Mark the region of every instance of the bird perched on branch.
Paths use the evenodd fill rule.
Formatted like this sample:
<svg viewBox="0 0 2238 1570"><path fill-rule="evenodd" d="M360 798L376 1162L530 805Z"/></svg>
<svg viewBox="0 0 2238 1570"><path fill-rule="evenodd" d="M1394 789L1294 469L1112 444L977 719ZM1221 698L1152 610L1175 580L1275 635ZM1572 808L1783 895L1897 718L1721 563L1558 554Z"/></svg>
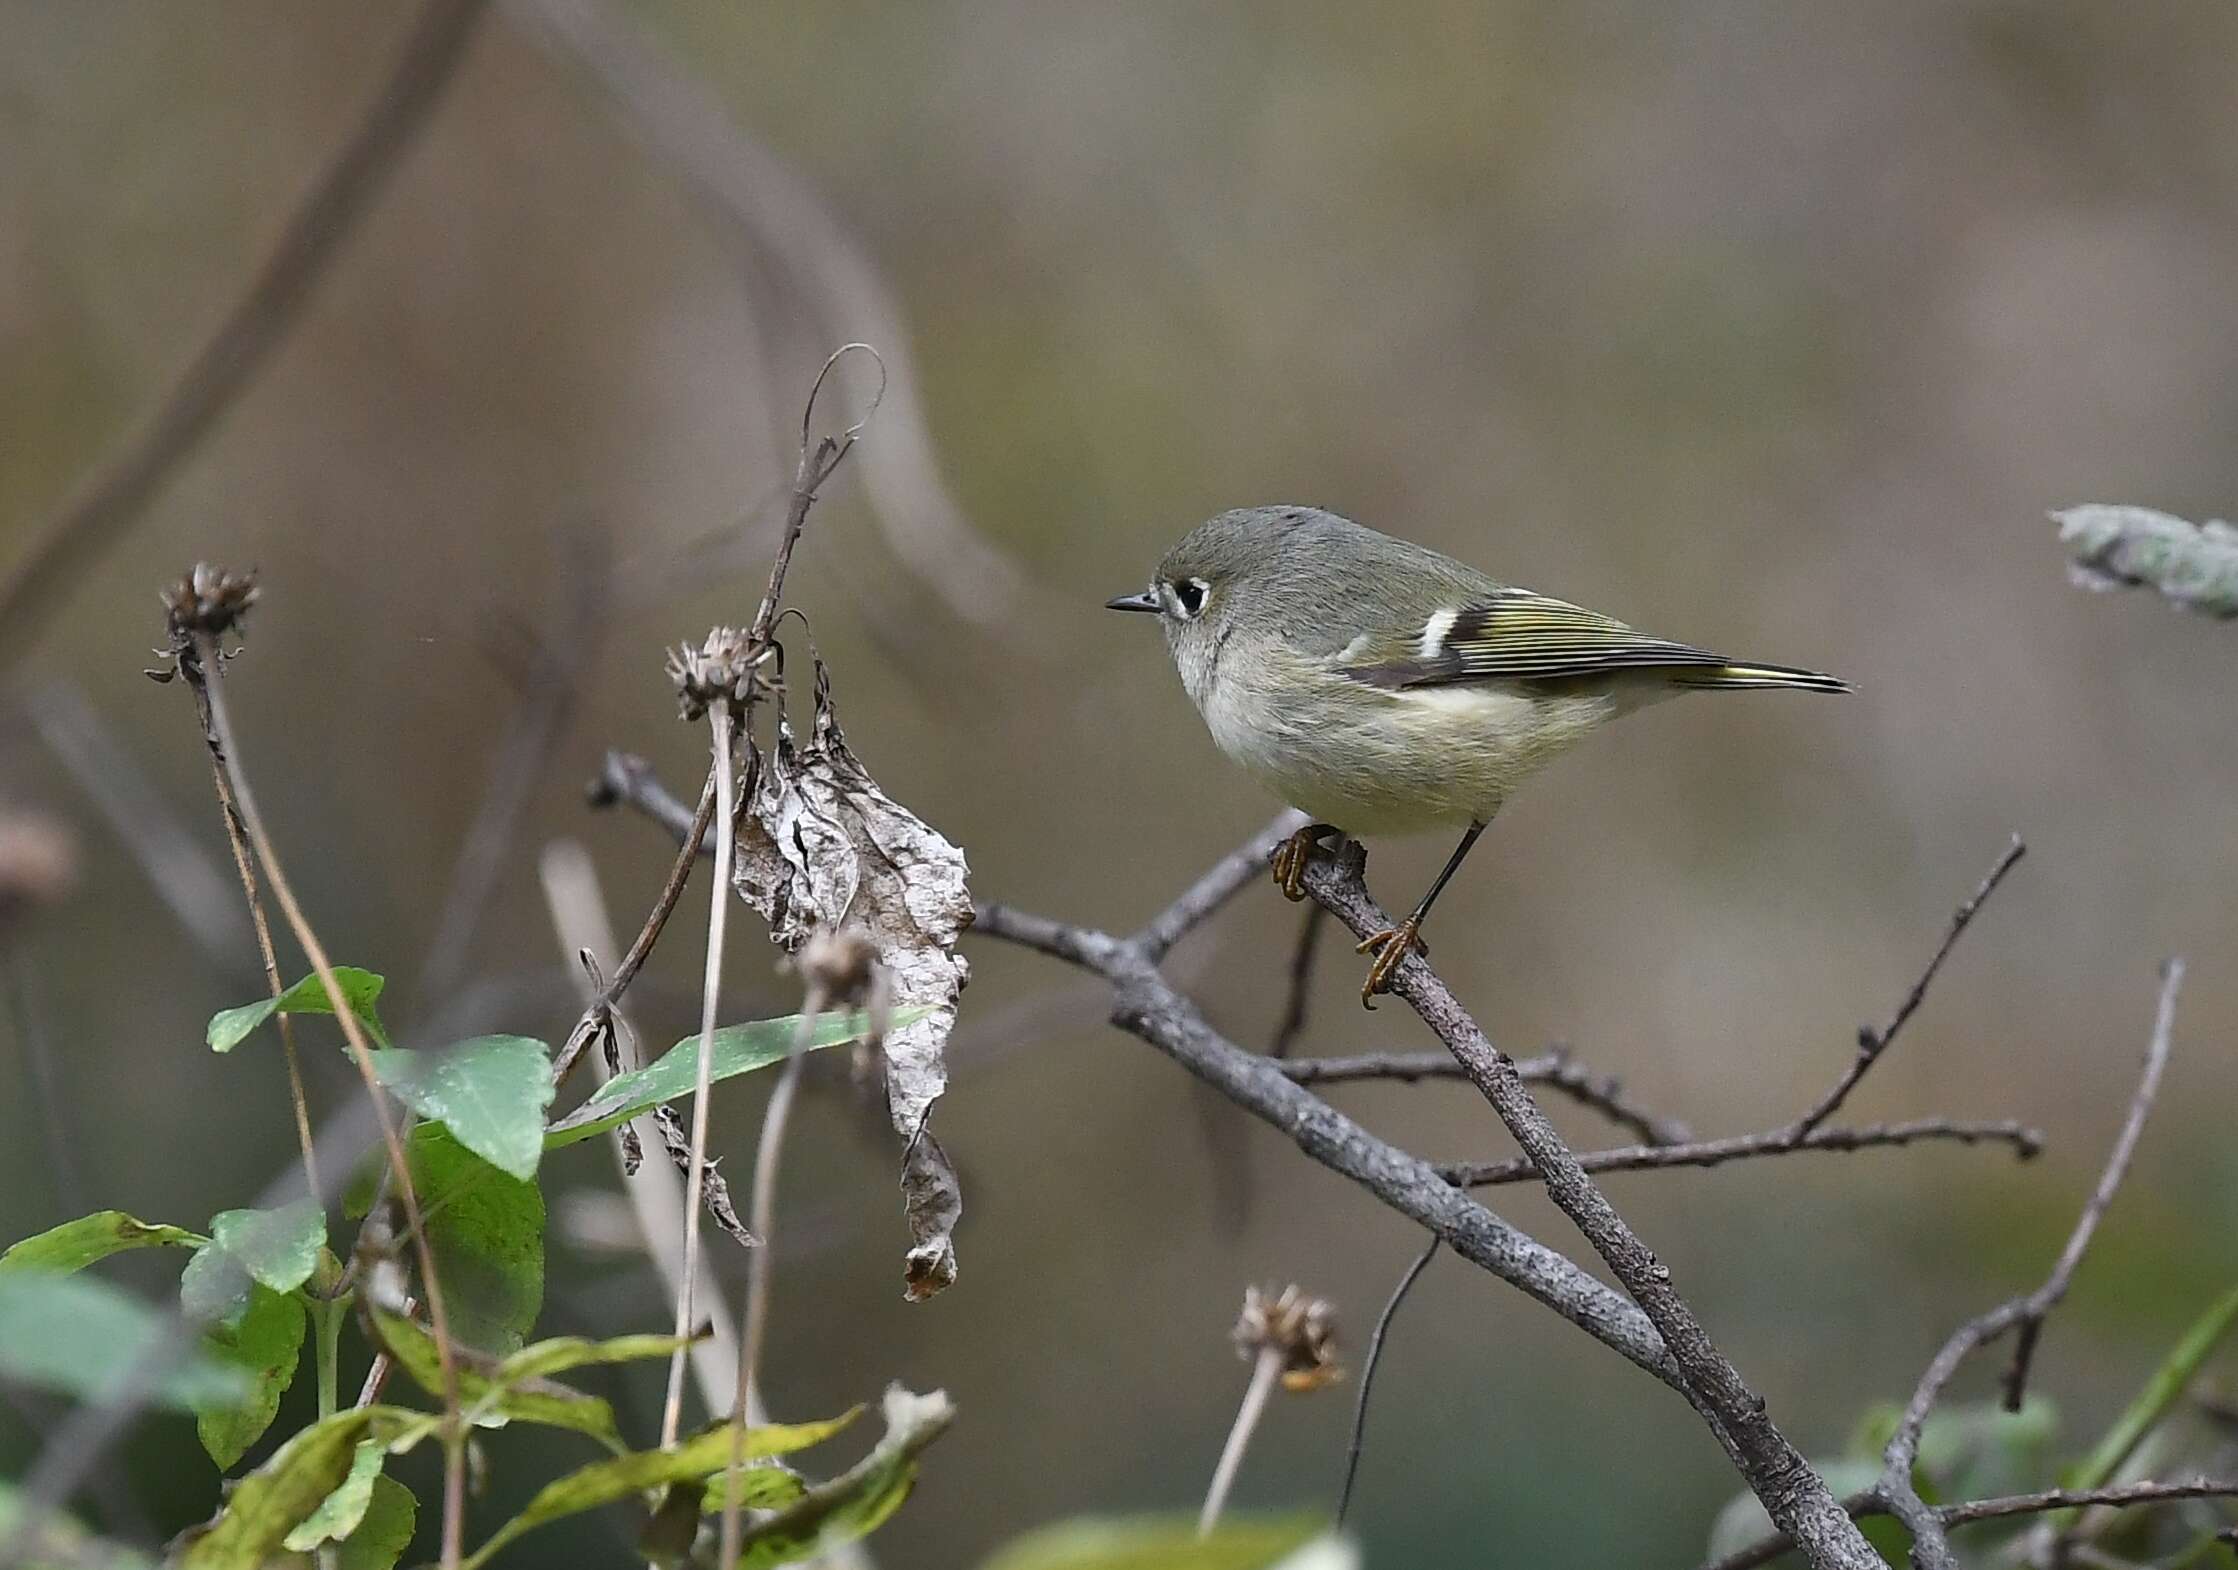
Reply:
<svg viewBox="0 0 2238 1570"><path fill-rule="evenodd" d="M1315 818L1275 854L1275 876L1289 899L1303 898L1302 876L1314 843L1332 831L1360 836L1459 827L1459 845L1410 916L1359 945L1374 958L1361 992L1364 1005L1387 988L1434 902L1505 799L1527 775L1611 719L1687 691L1781 689L1844 693L1845 682L1808 669L1738 662L1700 648L1647 636L1606 615L1494 580L1458 561L1317 508L1269 506L1228 511L1198 526L1163 557L1147 590L1108 601L1109 608L1158 615L1184 686L1221 750L1276 795Z"/></svg>

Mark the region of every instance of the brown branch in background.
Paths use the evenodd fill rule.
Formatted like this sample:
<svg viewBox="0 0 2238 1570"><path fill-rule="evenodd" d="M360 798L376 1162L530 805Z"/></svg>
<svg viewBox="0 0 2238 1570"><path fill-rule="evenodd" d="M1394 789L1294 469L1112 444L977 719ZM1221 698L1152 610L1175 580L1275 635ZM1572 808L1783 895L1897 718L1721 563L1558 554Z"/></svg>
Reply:
<svg viewBox="0 0 2238 1570"><path fill-rule="evenodd" d="M1243 845L1220 859L1146 924L1132 939L1153 961L1162 959L1175 944L1214 915L1243 890L1266 875L1269 857L1306 822L1305 814L1285 810Z"/></svg>
<svg viewBox="0 0 2238 1570"><path fill-rule="evenodd" d="M188 578L167 592L173 668L197 692L241 828L298 943L318 975L377 1117L392 1180L404 1207L418 1263L440 1365L444 1404L445 1495L441 1551L444 1570L455 1570L462 1551L465 1435L461 1421L457 1362L432 1253L405 1149L380 1084L364 1030L340 985L326 950L308 921L283 870L244 769L222 686L220 637L234 630L255 594L254 581L198 566Z"/></svg>
<svg viewBox="0 0 2238 1570"><path fill-rule="evenodd" d="M228 878L139 762L102 718L77 683L59 679L22 694L21 705L40 738L133 859L184 932L209 963L229 979L247 983L258 974L252 958L254 937L235 895L236 880Z"/></svg>
<svg viewBox="0 0 2238 1570"><path fill-rule="evenodd" d="M1400 1279L1377 1320L1363 1365L1333 1524L1340 1529L1346 1520L1362 1453L1370 1393L1390 1328L1398 1309L1441 1246L1442 1240L1434 1234Z"/></svg>
<svg viewBox="0 0 2238 1570"><path fill-rule="evenodd" d="M1790 1136L1799 1141L1835 1112L1878 1059L1889 1048L1922 1003L1929 988L1961 936L2004 879L2026 854L2026 848L2017 833L1975 891L1958 907L1940 944L1884 1028L1860 1027L1856 1057L1835 1085L1791 1126Z"/></svg>
<svg viewBox="0 0 2238 1570"><path fill-rule="evenodd" d="M609 620L611 572L606 534L579 521L568 531L564 573L566 605L555 634L532 638L530 659L477 808L461 844L418 976L417 996L431 1009L450 993L465 972L473 935L506 862L523 815L537 788L544 784L587 675L602 654Z"/></svg>
<svg viewBox="0 0 2238 1570"><path fill-rule="evenodd" d="M194 451L288 337L316 286L415 141L462 59L484 0L431 0L417 16L389 74L366 112L289 219L256 275L173 385L149 422L39 530L22 558L0 583L0 655L18 654L69 601L69 592L89 566L135 523L178 466Z"/></svg>
<svg viewBox="0 0 2238 1570"><path fill-rule="evenodd" d="M2040 1154L2044 1138L2039 1130L2013 1120L1965 1120L1931 1117L1900 1122L1816 1129L1797 1142L1784 1130L1662 1146L1648 1145L1576 1153L1580 1167L1589 1172L1708 1168L1739 1160L1807 1152L1840 1152L1899 1147L1930 1141L2007 1144L2022 1161ZM1439 1168L1453 1182L1472 1187L1506 1184L1538 1178L1538 1169L1528 1156L1483 1163L1452 1163Z"/></svg>
<svg viewBox="0 0 2238 1570"><path fill-rule="evenodd" d="M1587 1239L1656 1328L1679 1372L1678 1385L1724 1448L1775 1524L1795 1539L1814 1566L1875 1570L1882 1562L1818 1476L1772 1421L1764 1404L1717 1347L1671 1280L1671 1273L1624 1222L1538 1107L1506 1054L1496 1049L1423 957L1409 952L1394 973L1393 989L1446 1044L1540 1172L1548 1195ZM1312 858L1305 872L1305 887L1359 938L1388 930L1394 925L1365 890L1359 855Z"/></svg>
<svg viewBox="0 0 2238 1570"><path fill-rule="evenodd" d="M1268 1049L1268 1056L1279 1060L1287 1059L1304 1031L1308 1016L1310 985L1322 931L1327 918L1325 910L1317 904L1307 904L1288 971L1285 1006Z"/></svg>
<svg viewBox="0 0 2238 1570"><path fill-rule="evenodd" d="M1567 1048L1556 1047L1533 1057L1515 1060L1518 1074L1528 1083L1543 1084L1637 1134L1646 1145L1675 1145L1690 1142L1693 1136L1685 1123L1652 1113L1629 1099L1618 1076L1596 1074L1576 1060ZM1427 1079L1467 1079L1464 1069L1448 1052L1387 1052L1347 1056L1285 1060L1281 1071L1301 1085L1380 1081L1411 1083Z"/></svg>
<svg viewBox="0 0 2238 1570"><path fill-rule="evenodd" d="M976 530L944 481L908 347L907 316L867 252L808 182L737 124L719 97L641 29L626 10L578 0L509 0L507 14L544 44L570 56L647 146L681 175L692 193L748 243L757 258L774 258L795 287L794 305L823 343L843 334L871 339L890 357L891 405L880 440L862 462L863 484L887 544L919 580L935 588L951 612L981 627L996 628L1016 619L1024 579L1016 567Z"/></svg>

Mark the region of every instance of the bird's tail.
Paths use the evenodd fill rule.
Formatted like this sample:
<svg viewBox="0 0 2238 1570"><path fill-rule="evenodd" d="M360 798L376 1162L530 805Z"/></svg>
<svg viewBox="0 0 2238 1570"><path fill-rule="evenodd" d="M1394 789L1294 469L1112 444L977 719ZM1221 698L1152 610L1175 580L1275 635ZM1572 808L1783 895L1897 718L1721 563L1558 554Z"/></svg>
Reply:
<svg viewBox="0 0 2238 1570"><path fill-rule="evenodd" d="M1677 669L1668 672L1673 685L1688 688L1731 690L1793 689L1830 693L1845 693L1851 691L1849 684L1831 675L1800 668L1760 664L1729 664L1715 668Z"/></svg>

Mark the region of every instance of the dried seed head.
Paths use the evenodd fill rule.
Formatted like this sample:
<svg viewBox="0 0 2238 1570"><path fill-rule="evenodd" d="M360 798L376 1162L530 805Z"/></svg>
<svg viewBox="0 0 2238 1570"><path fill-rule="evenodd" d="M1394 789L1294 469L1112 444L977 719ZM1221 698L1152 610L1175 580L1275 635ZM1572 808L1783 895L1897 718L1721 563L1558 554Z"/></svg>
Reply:
<svg viewBox="0 0 2238 1570"><path fill-rule="evenodd" d="M753 652L744 629L720 626L711 629L698 649L682 643L668 653L666 671L678 690L682 717L697 721L718 701L736 705L743 703L756 677L755 671L763 656Z"/></svg>
<svg viewBox="0 0 2238 1570"><path fill-rule="evenodd" d="M260 594L254 570L237 574L211 564L198 562L185 577L160 591L166 610L168 627L175 641L200 633L215 638L238 631L241 622Z"/></svg>
<svg viewBox="0 0 2238 1570"><path fill-rule="evenodd" d="M24 910L59 899L75 881L76 862L75 841L60 824L44 816L27 813L0 813L0 930L4 930Z"/></svg>
<svg viewBox="0 0 2238 1570"><path fill-rule="evenodd" d="M1242 1311L1231 1335L1241 1356L1250 1359L1271 1348L1283 1356L1283 1388L1300 1393L1315 1390L1341 1379L1342 1370L1336 1359L1335 1308L1325 1300L1309 1297L1293 1284L1272 1295L1255 1286L1247 1288Z"/></svg>

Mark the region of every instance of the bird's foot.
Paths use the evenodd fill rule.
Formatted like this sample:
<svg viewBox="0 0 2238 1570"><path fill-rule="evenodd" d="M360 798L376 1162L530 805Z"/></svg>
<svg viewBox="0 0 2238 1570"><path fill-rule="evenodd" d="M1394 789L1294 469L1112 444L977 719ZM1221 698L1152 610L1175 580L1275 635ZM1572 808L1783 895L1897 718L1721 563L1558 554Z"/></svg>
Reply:
<svg viewBox="0 0 2238 1570"><path fill-rule="evenodd" d="M1418 918L1410 916L1396 927L1382 930L1369 936L1356 945L1356 952L1375 956L1361 990L1363 1007L1373 1010L1373 996L1390 991L1390 982L1400 965L1410 953L1428 954L1427 945L1420 939Z"/></svg>
<svg viewBox="0 0 2238 1570"><path fill-rule="evenodd" d="M1306 896L1303 880L1309 860L1321 837L1330 831L1328 825L1316 823L1304 826L1279 845L1272 854L1271 867L1274 879L1285 898L1293 902L1302 901Z"/></svg>

